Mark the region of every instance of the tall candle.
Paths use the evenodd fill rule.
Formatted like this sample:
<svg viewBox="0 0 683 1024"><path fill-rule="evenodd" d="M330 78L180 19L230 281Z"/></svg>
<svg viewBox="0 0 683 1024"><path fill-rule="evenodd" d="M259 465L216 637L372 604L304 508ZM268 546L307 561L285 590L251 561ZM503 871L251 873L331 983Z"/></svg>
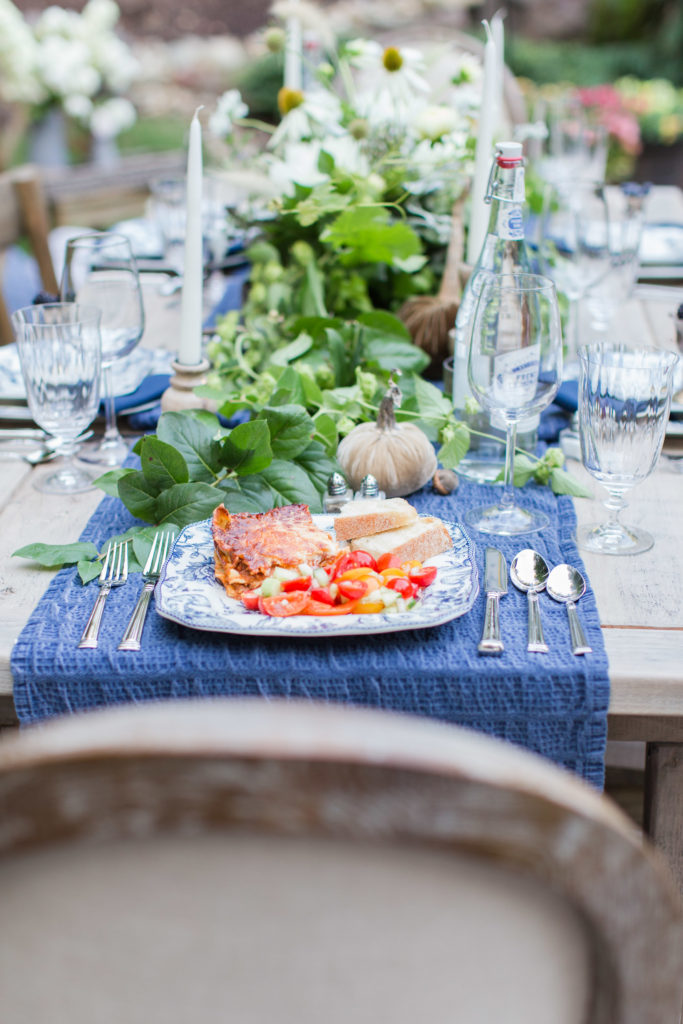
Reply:
<svg viewBox="0 0 683 1024"><path fill-rule="evenodd" d="M203 248L202 225L202 132L198 115L202 107L198 107L190 125L186 183L186 219L180 336L177 362L184 365L198 365L201 361L202 326L203 320Z"/></svg>
<svg viewBox="0 0 683 1024"><path fill-rule="evenodd" d="M491 20L491 32L496 50L496 84L495 99L496 119L494 131L500 133L505 131L504 82L505 59L504 54L504 18L506 13L502 10L498 10Z"/></svg>
<svg viewBox="0 0 683 1024"><path fill-rule="evenodd" d="M284 86L296 90L301 90L302 86L303 54L302 27L300 19L293 15L286 20L286 37L284 63ZM296 4L299 0L290 0L291 4Z"/></svg>
<svg viewBox="0 0 683 1024"><path fill-rule="evenodd" d="M497 63L495 42L488 22L484 21L487 38L484 49L484 61L482 95L475 152L475 163L470 202L470 216L467 249L467 261L471 266L476 262L484 242L489 216L489 209L484 200L491 165L495 114L495 94L497 75Z"/></svg>

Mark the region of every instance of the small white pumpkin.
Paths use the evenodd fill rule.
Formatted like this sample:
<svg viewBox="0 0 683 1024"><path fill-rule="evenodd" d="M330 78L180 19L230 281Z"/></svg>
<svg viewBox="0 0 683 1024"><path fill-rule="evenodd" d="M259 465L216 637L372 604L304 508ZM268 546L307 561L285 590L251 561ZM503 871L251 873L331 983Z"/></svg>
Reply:
<svg viewBox="0 0 683 1024"><path fill-rule="evenodd" d="M399 388L392 379L380 406L376 423L362 423L353 428L340 443L337 450L337 458L352 488L357 491L364 477L369 474L375 477L381 490L389 497L403 496L418 490L432 478L437 468L437 461L434 449L424 432L417 426L411 423L397 423L394 409L399 406L402 398Z"/></svg>

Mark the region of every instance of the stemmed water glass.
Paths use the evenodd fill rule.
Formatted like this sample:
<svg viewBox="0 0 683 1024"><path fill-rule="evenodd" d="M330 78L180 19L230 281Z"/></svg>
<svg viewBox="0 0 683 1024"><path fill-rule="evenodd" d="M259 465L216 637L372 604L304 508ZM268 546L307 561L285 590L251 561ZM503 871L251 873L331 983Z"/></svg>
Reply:
<svg viewBox="0 0 683 1024"><path fill-rule="evenodd" d="M18 309L11 317L30 412L35 422L56 439L58 453L65 459L54 474L34 479L34 486L41 491L57 494L71 494L90 490L93 486L93 477L73 460L78 448L76 439L95 418L100 398L101 357L100 312L98 308L71 303L50 303Z"/></svg>
<svg viewBox="0 0 683 1024"><path fill-rule="evenodd" d="M542 272L553 279L558 290L566 296L569 305L566 338L565 370L576 376L579 341L579 316L580 302L594 285L609 272L611 266L609 212L603 184L594 181L582 180L564 180L545 187L539 244L539 261Z"/></svg>
<svg viewBox="0 0 683 1024"><path fill-rule="evenodd" d="M548 524L548 517L541 512L525 509L516 504L514 493L514 457L518 421L541 412L551 401L558 389L562 370L562 341L560 317L555 287L552 281L544 276L529 274L497 275L488 273L484 276L473 322L468 364L468 377L473 394L482 407L504 419L506 427L506 445L504 489L500 504L474 508L465 514L466 523L481 532L512 535L540 530Z"/></svg>
<svg viewBox="0 0 683 1024"><path fill-rule="evenodd" d="M654 540L645 530L625 526L620 520L621 513L626 506L625 493L652 473L662 448L672 395L673 372L678 359L677 353L654 350L639 350L612 343L603 342L582 347L580 351L579 406L579 428L583 463L587 469L606 489L608 497L604 504L610 514L606 522L583 526L577 532L578 545L594 552L620 555L642 553L652 547Z"/></svg>
<svg viewBox="0 0 683 1024"><path fill-rule="evenodd" d="M93 446L84 448L80 457L88 461L107 466L120 465L129 450L117 428L112 369L116 360L127 356L140 340L144 327L144 313L142 295L137 267L128 238L114 232L93 232L70 239L67 243L61 285L61 297L63 301L74 301L95 306L101 310L103 393L105 404L105 431L103 439Z"/></svg>

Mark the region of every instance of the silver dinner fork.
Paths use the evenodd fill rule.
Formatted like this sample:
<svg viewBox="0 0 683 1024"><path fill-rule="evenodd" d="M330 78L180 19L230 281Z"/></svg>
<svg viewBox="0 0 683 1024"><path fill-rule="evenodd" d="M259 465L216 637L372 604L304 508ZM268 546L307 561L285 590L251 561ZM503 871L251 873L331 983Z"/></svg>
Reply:
<svg viewBox="0 0 683 1024"><path fill-rule="evenodd" d="M121 642L118 646L118 650L131 651L139 651L141 647L141 639L147 611L152 593L175 540L175 533L160 531L155 534L150 552L143 571L144 585Z"/></svg>
<svg viewBox="0 0 683 1024"><path fill-rule="evenodd" d="M98 645L98 637L106 599L112 588L123 585L127 581L128 573L128 548L126 540L115 544L109 543L107 549L102 569L97 581L100 588L98 596L79 643L78 648L95 649Z"/></svg>

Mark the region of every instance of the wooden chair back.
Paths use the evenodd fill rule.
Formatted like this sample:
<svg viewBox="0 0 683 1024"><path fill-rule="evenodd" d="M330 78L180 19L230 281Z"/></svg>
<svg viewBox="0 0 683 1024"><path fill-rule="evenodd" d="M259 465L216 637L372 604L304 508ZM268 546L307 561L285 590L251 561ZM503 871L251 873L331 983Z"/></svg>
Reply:
<svg viewBox="0 0 683 1024"><path fill-rule="evenodd" d="M439 723L359 709L287 702L208 700L127 707L50 723L0 742L0 876L3 885L0 972L3 1024L162 1024L186 1024L188 1020L292 1024L461 1021L470 1024L659 1024L676 1019L681 980L680 920L676 896L660 863L612 803L560 770L504 743Z"/></svg>
<svg viewBox="0 0 683 1024"><path fill-rule="evenodd" d="M7 250L13 246L25 241L37 264L43 289L56 295L58 287L48 245L49 227L48 210L41 178L36 168L30 165L25 165L0 173L0 283L3 276L3 266ZM13 342L13 334L7 307L0 290L0 345Z"/></svg>

